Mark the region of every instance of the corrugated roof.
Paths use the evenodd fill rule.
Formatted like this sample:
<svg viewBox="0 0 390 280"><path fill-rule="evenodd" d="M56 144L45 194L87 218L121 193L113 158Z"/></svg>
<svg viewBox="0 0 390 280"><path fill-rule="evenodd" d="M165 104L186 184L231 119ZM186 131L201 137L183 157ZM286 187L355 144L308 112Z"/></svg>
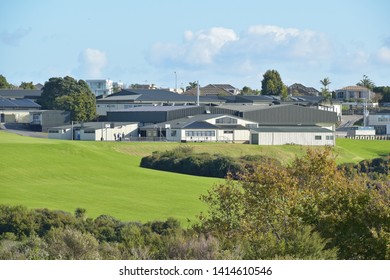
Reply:
<svg viewBox="0 0 390 280"><path fill-rule="evenodd" d="M146 106L127 108L129 109L112 110L109 112L165 112L178 110L183 109L184 109L199 107L194 105L195 106L190 105L192 106Z"/></svg>
<svg viewBox="0 0 390 280"><path fill-rule="evenodd" d="M34 99L42 95L42 90L33 90L13 89L0 89L0 96L2 96L6 98L22 98L22 99L26 98L30 98Z"/></svg>
<svg viewBox="0 0 390 280"><path fill-rule="evenodd" d="M132 122L84 122L86 123L81 123L73 124L73 128L80 128L82 127L84 129L100 129L106 125L104 124L114 124L114 127L125 125L136 124L138 123ZM72 125L65 125L61 126L51 127L51 129L61 129L72 128Z"/></svg>

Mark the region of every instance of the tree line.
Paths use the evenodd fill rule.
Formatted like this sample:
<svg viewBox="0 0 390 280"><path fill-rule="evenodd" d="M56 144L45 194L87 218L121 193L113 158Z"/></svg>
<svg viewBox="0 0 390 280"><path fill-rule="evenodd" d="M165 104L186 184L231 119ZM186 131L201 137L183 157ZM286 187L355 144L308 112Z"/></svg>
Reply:
<svg viewBox="0 0 390 280"><path fill-rule="evenodd" d="M389 162L365 164L383 175L371 178L360 169L338 166L330 149L307 150L307 154L286 165L265 161L261 163L255 162L251 168L212 187L199 198L207 205L206 211L198 214L186 229L177 220L170 218L164 221L141 222L124 222L103 214L96 218L88 218L85 209L76 209L75 213L42 209L28 209L22 206L0 205L0 259L246 259L390 259L390 197ZM388 172L381 173L381 167Z"/></svg>

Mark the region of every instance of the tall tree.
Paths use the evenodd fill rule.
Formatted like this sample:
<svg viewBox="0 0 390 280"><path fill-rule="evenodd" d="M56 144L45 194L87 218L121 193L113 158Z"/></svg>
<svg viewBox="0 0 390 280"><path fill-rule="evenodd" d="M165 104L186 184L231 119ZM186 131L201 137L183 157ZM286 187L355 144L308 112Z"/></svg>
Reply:
<svg viewBox="0 0 390 280"><path fill-rule="evenodd" d="M8 82L6 78L7 77L5 77L2 75L0 75L0 89L6 89L10 88L11 85Z"/></svg>
<svg viewBox="0 0 390 280"><path fill-rule="evenodd" d="M263 76L261 92L264 95L281 95L283 94L283 90L285 86L283 83L279 73L275 70L267 70Z"/></svg>
<svg viewBox="0 0 390 280"><path fill-rule="evenodd" d="M331 83L330 79L327 77L322 80L320 80L320 83L324 86L321 89L321 95L324 97L325 101L330 101L331 99L331 94L328 87Z"/></svg>
<svg viewBox="0 0 390 280"><path fill-rule="evenodd" d="M78 81L71 77L67 76L63 78L59 77L50 78L45 84L43 88L42 94L37 101L42 107L43 109L66 110L71 112L72 120L77 121L89 121L96 118L96 100L94 95L84 80L80 80Z"/></svg>
<svg viewBox="0 0 390 280"><path fill-rule="evenodd" d="M367 88L371 90L373 90L375 86L375 83L370 79L369 79L367 75L363 75L363 78L360 80L361 81L356 84L359 86L361 86Z"/></svg>

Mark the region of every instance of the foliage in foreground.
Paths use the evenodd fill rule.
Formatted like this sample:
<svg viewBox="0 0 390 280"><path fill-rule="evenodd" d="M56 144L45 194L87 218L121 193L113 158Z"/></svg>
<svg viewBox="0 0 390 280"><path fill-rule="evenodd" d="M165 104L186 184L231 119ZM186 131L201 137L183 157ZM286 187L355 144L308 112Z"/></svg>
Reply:
<svg viewBox="0 0 390 280"><path fill-rule="evenodd" d="M334 258L336 251L338 259L390 259L390 186L389 179L381 181L380 187L371 187L376 185L367 176L348 176L343 169L339 169L331 155L330 149L325 150L309 150L305 156L297 159L289 166L264 164L256 166L254 172L243 173L238 181L229 179L224 183L213 188L201 199L209 205L208 213L200 215L199 231L208 233L218 237L224 249L234 249L238 244L245 247L244 258L249 259L276 258L287 256L293 258Z"/></svg>
<svg viewBox="0 0 390 280"><path fill-rule="evenodd" d="M62 211L52 211L45 209L30 210L22 206L0 205L0 259L390 259L390 187L388 175L379 177L380 181L374 181L363 173L352 173L347 169L338 167L330 151L331 150L309 150L304 157L295 159L293 163L287 166L265 161L260 164L256 163L235 179L229 178L222 184L214 186L208 193L200 198L208 205L208 213L200 213L198 222L191 228L183 229L177 220L171 219L146 223L130 222L122 222L110 216L102 215L95 219L87 218L84 209L77 209L73 215Z"/></svg>

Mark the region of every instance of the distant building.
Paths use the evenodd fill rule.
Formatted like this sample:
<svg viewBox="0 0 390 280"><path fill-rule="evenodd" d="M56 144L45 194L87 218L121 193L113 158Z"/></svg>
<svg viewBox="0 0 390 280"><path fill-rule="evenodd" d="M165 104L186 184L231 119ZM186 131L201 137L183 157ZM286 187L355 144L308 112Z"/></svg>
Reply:
<svg viewBox="0 0 390 280"><path fill-rule="evenodd" d="M379 135L390 135L390 112L381 112L377 113L368 115L368 125L375 128L376 134Z"/></svg>
<svg viewBox="0 0 390 280"><path fill-rule="evenodd" d="M107 96L113 94L116 89L118 90L119 89L120 90L124 88L124 84L121 82L115 82L111 80L97 79L93 79L95 80L86 80L86 82L91 90L95 95L96 96Z"/></svg>
<svg viewBox="0 0 390 280"><path fill-rule="evenodd" d="M53 139L71 140L92 141L123 141L131 139L133 137L138 137L138 123L130 123L114 122L110 123L106 122L87 122L85 123L79 123L71 125L60 126L52 127L48 130L48 138Z"/></svg>
<svg viewBox="0 0 390 280"><path fill-rule="evenodd" d="M210 84L204 87L200 87L200 95L203 96L230 96L240 94L240 89L236 88L229 84ZM197 95L197 89L195 88L187 91L182 94L189 95Z"/></svg>
<svg viewBox="0 0 390 280"><path fill-rule="evenodd" d="M33 90L15 89L0 89L0 98L19 99L29 99L35 101L41 96L42 92L42 90L41 89L37 90Z"/></svg>
<svg viewBox="0 0 390 280"><path fill-rule="evenodd" d="M348 86L341 89L336 90L335 93L335 98L339 100L352 101L361 100L366 99L368 103L375 95L376 94L369 89L361 86Z"/></svg>
<svg viewBox="0 0 390 280"><path fill-rule="evenodd" d="M37 111L31 111L29 114L29 125L32 130L38 131L47 132L50 127L54 126L58 126L70 124L71 121L70 116L70 112L66 111L58 110L41 110Z"/></svg>
<svg viewBox="0 0 390 280"><path fill-rule="evenodd" d="M288 93L293 96L308 96L306 95L313 96L317 96L321 93L318 90L312 87L307 87L303 85L298 83L294 83L294 84L288 87Z"/></svg>
<svg viewBox="0 0 390 280"><path fill-rule="evenodd" d="M30 119L30 112L34 110L39 110L41 106L33 101L29 99L15 99L5 98L0 95L0 123L17 124L15 123L22 124L28 124Z"/></svg>

